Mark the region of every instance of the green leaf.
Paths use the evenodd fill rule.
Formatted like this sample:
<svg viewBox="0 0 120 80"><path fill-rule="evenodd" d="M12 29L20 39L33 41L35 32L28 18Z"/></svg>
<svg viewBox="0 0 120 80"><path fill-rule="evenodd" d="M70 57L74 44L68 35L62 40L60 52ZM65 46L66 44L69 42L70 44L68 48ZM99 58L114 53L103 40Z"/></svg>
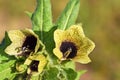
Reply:
<svg viewBox="0 0 120 80"><path fill-rule="evenodd" d="M65 80L75 80L75 79L77 76L77 71L76 73L73 69L69 68L68 69L64 69L65 73L66 73L66 77L67 79Z"/></svg>
<svg viewBox="0 0 120 80"><path fill-rule="evenodd" d="M15 60L9 60L11 61L1 64L0 65L0 79L3 80L8 79L6 80L11 80L11 78L13 78L15 74L16 73L12 73L12 67L14 66Z"/></svg>
<svg viewBox="0 0 120 80"><path fill-rule="evenodd" d="M80 2L80 0L70 0L66 7L65 8L61 15L58 19L56 23L56 24L60 30L61 29L64 30L68 28L72 25L76 23L75 22L77 18L79 10Z"/></svg>
<svg viewBox="0 0 120 80"><path fill-rule="evenodd" d="M42 32L38 34L40 34L40 38L43 42L43 31L47 32L48 31L53 27L52 24L52 18L51 7L50 0L37 0L37 6L35 12L33 13L31 18L32 22L33 26L32 24L33 27L31 28L35 31L37 31Z"/></svg>
<svg viewBox="0 0 120 80"><path fill-rule="evenodd" d="M87 70L82 70L77 72L77 76L75 80L79 80L82 74L83 75L86 71Z"/></svg>
<svg viewBox="0 0 120 80"><path fill-rule="evenodd" d="M53 49L55 46L54 40L53 39L53 35L54 31L56 28L57 27L53 27L50 31L46 32L43 32L44 36L43 35L44 41L45 42L43 42L45 46L45 51L46 49L45 53L47 56L47 58L50 58L48 59L51 64L56 64L57 62L57 58L53 53ZM36 34L39 34L39 31L35 31Z"/></svg>
<svg viewBox="0 0 120 80"><path fill-rule="evenodd" d="M57 68L53 67L53 68L48 69L50 70L46 70L43 76L42 80L59 80L57 77L57 76L59 72L59 70Z"/></svg>
<svg viewBox="0 0 120 80"><path fill-rule="evenodd" d="M5 56L1 55L0 56L0 63L2 63L2 61L9 60L9 58Z"/></svg>
<svg viewBox="0 0 120 80"><path fill-rule="evenodd" d="M63 73L66 77L66 79L64 80L79 80L81 76L82 75L87 71L85 70L77 71L77 73L74 69L68 68L64 68L65 73Z"/></svg>
<svg viewBox="0 0 120 80"><path fill-rule="evenodd" d="M48 32L45 32L44 35L44 44L46 48L47 53L49 57L49 60L52 60L50 62L54 63L55 65L57 62L57 58L53 53L53 49L55 46L54 39L53 41L53 36L54 30L57 28L55 27L53 28Z"/></svg>
<svg viewBox="0 0 120 80"><path fill-rule="evenodd" d="M74 70L75 70L75 62L71 60L72 61L69 60L70 61L65 60L67 61L63 61L62 64L62 66L63 64L65 68L70 68Z"/></svg>
<svg viewBox="0 0 120 80"><path fill-rule="evenodd" d="M11 42L8 36L7 32L5 32L5 37L0 45L0 50L4 50L3 49L7 47L5 46L8 46Z"/></svg>

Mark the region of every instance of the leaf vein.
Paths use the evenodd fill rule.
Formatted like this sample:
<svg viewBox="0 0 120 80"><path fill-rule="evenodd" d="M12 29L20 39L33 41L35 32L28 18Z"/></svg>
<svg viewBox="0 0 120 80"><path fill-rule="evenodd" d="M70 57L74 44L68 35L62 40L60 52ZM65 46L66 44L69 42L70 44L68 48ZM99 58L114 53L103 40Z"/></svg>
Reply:
<svg viewBox="0 0 120 80"><path fill-rule="evenodd" d="M69 19L72 13L73 9L75 5L75 2L72 6L71 10L70 8L70 13L67 18L63 29L64 31L66 29Z"/></svg>

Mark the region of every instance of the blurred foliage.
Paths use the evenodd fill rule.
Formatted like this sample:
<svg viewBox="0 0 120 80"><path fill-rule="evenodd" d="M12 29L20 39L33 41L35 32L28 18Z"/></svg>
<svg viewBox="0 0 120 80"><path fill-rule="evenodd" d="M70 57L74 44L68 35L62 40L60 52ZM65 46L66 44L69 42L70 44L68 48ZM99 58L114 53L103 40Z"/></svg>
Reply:
<svg viewBox="0 0 120 80"><path fill-rule="evenodd" d="M87 73L86 74L82 76L81 80L119 80L120 78L120 73L119 75L120 67L120 63L119 65L120 57L120 41L119 43L120 37L120 0L81 0L80 12L78 18L77 22L82 22L84 30L87 36L92 38L91 39L96 43L96 47L95 49L90 56L92 60L92 63L85 65L77 64L77 69L88 69ZM31 28L31 22L27 16L24 12L27 11L33 12L34 9L36 4L35 1L35 0L11 0L0 0L0 33L1 31L0 37L0 41L1 41L3 37L6 30L15 29L19 29L27 27L27 28ZM53 18L55 19L52 21L55 21L58 16L65 6L68 0L52 0Z"/></svg>

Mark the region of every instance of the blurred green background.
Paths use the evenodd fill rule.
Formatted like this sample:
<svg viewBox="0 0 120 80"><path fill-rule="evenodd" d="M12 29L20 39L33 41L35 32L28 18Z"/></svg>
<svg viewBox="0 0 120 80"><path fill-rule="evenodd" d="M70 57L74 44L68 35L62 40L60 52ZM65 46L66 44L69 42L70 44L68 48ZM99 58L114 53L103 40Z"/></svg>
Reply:
<svg viewBox="0 0 120 80"><path fill-rule="evenodd" d="M87 74L82 75L81 80L120 80L120 36L120 0L81 0L80 7L80 12L78 17L77 22L82 22L84 31L85 31L85 34L95 42L96 46L96 47L92 53L91 52L90 56L93 62L85 65L76 63L77 69L82 70L80 69L85 69L89 70L85 73ZM31 28L31 22L29 18L25 13L25 11L28 11L33 12L35 8L36 4L36 0L0 0L0 42L3 39L5 31L11 30L14 29L18 29ZM52 5L53 17L53 22L55 22L55 21L60 14L63 9L68 1L69 0L51 0Z"/></svg>

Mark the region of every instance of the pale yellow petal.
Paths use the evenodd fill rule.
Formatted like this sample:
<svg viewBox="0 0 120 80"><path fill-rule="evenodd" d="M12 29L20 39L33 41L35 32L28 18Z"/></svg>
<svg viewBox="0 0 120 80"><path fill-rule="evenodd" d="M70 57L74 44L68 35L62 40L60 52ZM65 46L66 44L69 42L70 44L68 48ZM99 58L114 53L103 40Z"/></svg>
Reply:
<svg viewBox="0 0 120 80"><path fill-rule="evenodd" d="M11 41L12 41L10 45L5 49L5 52L10 55L17 55L21 53L19 52L18 54L17 50L18 52L17 48L20 48L22 45L25 38L25 35L19 30L10 30L12 31L8 31L8 35Z"/></svg>
<svg viewBox="0 0 120 80"><path fill-rule="evenodd" d="M20 43L24 41L25 37L25 35L19 30L10 30L12 31L8 31L8 35L11 41L14 42L18 42L16 43L20 42Z"/></svg>
<svg viewBox="0 0 120 80"><path fill-rule="evenodd" d="M45 65L47 62L46 58L42 55L38 58L40 58L40 64L38 66L38 70L40 74L42 72L44 67L45 67Z"/></svg>
<svg viewBox="0 0 120 80"><path fill-rule="evenodd" d="M62 54L59 49L60 48L55 48L54 50L53 48L53 53L60 59L64 56Z"/></svg>
<svg viewBox="0 0 120 80"><path fill-rule="evenodd" d="M28 28L21 30L22 33L25 33L23 34L27 36L28 35L32 35L36 37L38 36L30 29L26 29Z"/></svg>
<svg viewBox="0 0 120 80"><path fill-rule="evenodd" d="M86 36L82 42L84 43L80 46L79 50L79 54L86 53L86 55L87 55L92 52L95 47L95 46L94 42L89 39L88 39Z"/></svg>
<svg viewBox="0 0 120 80"><path fill-rule="evenodd" d="M65 33L61 30L57 29L56 31L55 29L54 36L54 40L56 44L56 46L60 45L63 38L63 33Z"/></svg>
<svg viewBox="0 0 120 80"><path fill-rule="evenodd" d="M32 60L30 56L25 60L24 64L27 65L31 65L29 64L33 61Z"/></svg>
<svg viewBox="0 0 120 80"><path fill-rule="evenodd" d="M85 35L83 31L82 25L80 24L78 25L73 25L67 30L66 31L70 33L72 36L73 34L73 38L75 34L76 37L85 37Z"/></svg>
<svg viewBox="0 0 120 80"><path fill-rule="evenodd" d="M21 43L19 42L15 43L13 43L6 48L5 51L7 54L11 55L15 55L18 56L16 55L21 54L21 52L18 53L17 50L18 52L17 48L21 47Z"/></svg>
<svg viewBox="0 0 120 80"><path fill-rule="evenodd" d="M78 62L83 64L87 64L87 63L91 62L90 58L86 55L82 56L75 56L77 57L73 58L73 61Z"/></svg>

